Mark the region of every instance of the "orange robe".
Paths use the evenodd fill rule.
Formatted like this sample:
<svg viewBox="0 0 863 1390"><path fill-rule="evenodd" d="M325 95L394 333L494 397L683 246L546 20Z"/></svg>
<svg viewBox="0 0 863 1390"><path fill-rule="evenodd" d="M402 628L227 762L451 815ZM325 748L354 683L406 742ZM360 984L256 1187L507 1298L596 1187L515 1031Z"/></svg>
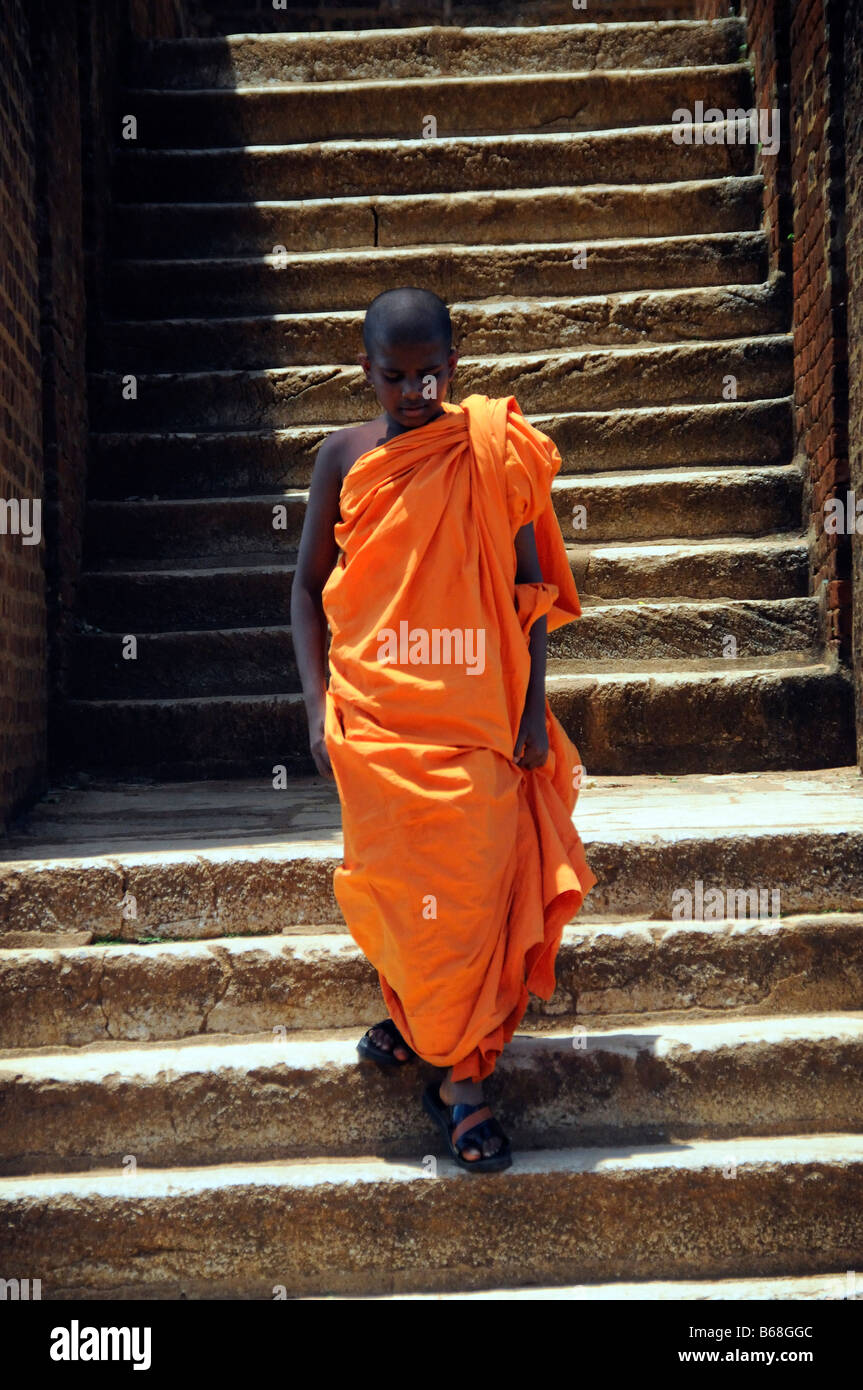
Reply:
<svg viewBox="0 0 863 1390"><path fill-rule="evenodd" d="M324 735L342 805L344 860L334 875L334 892L351 934L376 970L390 1015L415 1053L439 1067L452 1066L454 1080L487 1077L526 1010L529 991L546 1000L554 990L554 962L564 928L595 881L571 818L577 795L579 754L545 701L550 753L543 767L525 771L512 758L530 674L529 629L545 613L549 631L580 616L580 605L549 490L562 461L552 441L528 424L514 399L474 395L426 425L404 433L358 457L343 482L335 538L342 552L323 590L323 606L332 634ZM543 583L517 583L514 538L519 528L533 520ZM435 646L434 629L460 630L464 643L441 636Z"/></svg>

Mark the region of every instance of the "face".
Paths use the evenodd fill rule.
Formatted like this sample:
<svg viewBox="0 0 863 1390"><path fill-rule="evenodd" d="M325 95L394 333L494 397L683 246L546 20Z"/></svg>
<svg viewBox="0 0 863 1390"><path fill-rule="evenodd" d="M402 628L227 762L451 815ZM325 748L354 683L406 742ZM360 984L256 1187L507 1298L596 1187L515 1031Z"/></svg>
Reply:
<svg viewBox="0 0 863 1390"><path fill-rule="evenodd" d="M367 380L373 386L380 404L390 422L400 430L418 428L443 414L443 404L459 355L440 341L429 340L419 342L392 344L375 347L373 357L363 356L359 360Z"/></svg>

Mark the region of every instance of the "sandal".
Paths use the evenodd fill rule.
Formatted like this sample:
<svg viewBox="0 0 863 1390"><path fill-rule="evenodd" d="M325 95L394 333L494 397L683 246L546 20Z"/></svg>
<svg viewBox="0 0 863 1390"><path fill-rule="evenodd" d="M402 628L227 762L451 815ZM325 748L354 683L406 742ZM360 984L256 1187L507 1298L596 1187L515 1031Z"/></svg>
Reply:
<svg viewBox="0 0 863 1390"><path fill-rule="evenodd" d="M512 1166L511 1142L485 1102L478 1105L456 1104L450 1107L440 1098L439 1083L432 1083L423 1092L423 1107L441 1128L455 1162L467 1170L484 1172L499 1171ZM462 1148L473 1146L480 1148L482 1140L493 1136L501 1137L504 1143L496 1153L470 1160L463 1157Z"/></svg>
<svg viewBox="0 0 863 1390"><path fill-rule="evenodd" d="M408 1046L392 1019L388 1018L381 1023L373 1026L364 1034L357 1046L357 1050L362 1058L373 1061L382 1066L403 1066L414 1060L417 1056ZM384 1030L392 1040L393 1046L392 1050L386 1050L376 1045L371 1039L370 1034L377 1029ZM404 1047L409 1053L409 1057L403 1060L395 1057L394 1050L396 1046Z"/></svg>

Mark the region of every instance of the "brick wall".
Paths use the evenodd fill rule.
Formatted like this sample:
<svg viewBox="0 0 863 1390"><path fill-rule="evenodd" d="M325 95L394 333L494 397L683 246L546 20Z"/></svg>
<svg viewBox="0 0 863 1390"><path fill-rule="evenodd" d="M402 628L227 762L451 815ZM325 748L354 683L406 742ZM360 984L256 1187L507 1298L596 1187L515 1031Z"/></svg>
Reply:
<svg viewBox="0 0 863 1390"><path fill-rule="evenodd" d="M41 401L34 111L28 25L24 0L8 0L0 9L0 104L0 347L0 497L4 499L43 499ZM42 544L24 544L24 536L0 532L0 816L41 790L46 774L46 726L47 722L45 594Z"/></svg>
<svg viewBox="0 0 863 1390"><path fill-rule="evenodd" d="M59 6L55 0L6 0L0 8L0 474L0 499L38 499L41 504L41 542L26 546L19 534L0 534L0 828L46 790L56 752L51 739L55 715L65 696L67 655L75 627L76 593L80 574L87 463L86 358L102 310L101 271L105 263L113 116L126 47L132 37L174 37L186 31L182 0L80 0Z"/></svg>
<svg viewBox="0 0 863 1390"><path fill-rule="evenodd" d="M83 274L81 191L82 163L78 77L77 14L74 6L55 6L51 0L29 0L31 58L34 70L38 255L39 259L45 538L43 543L46 580L48 649L48 773L53 762L50 736L53 712L65 695L67 654L73 628L77 585L80 576L87 452L86 377L85 358L86 326Z"/></svg>
<svg viewBox="0 0 863 1390"><path fill-rule="evenodd" d="M791 103L794 298L795 403L798 439L809 463L809 504L813 538L812 587L819 594L826 585L827 637L847 657L850 653L851 603L849 536L825 532L825 500L847 493L848 475L847 353L845 308L843 98L844 5L830 0L801 0L792 9L790 41L792 57Z"/></svg>
<svg viewBox="0 0 863 1390"><path fill-rule="evenodd" d="M863 499L863 6L850 7L847 18L844 120L846 161L846 238L848 294L847 311L849 386L849 469L851 486L858 499ZM857 598L853 611L852 642L858 724L858 760L863 766L863 535L856 533L851 537L851 567L853 591Z"/></svg>
<svg viewBox="0 0 863 1390"><path fill-rule="evenodd" d="M765 179L764 226L769 235L771 272L792 276L791 326L794 338L794 388L796 449L807 465L806 516L811 528L811 590L825 600L827 639L845 661L850 658L852 621L851 542L848 535L826 533L824 503L832 497L845 498L849 474L845 234L844 56L850 50L845 31L846 6L836 0L751 0L747 15L748 46L753 67L756 105L780 107L783 136L779 157L759 161ZM716 18L727 10L720 0L698 0L699 17Z"/></svg>

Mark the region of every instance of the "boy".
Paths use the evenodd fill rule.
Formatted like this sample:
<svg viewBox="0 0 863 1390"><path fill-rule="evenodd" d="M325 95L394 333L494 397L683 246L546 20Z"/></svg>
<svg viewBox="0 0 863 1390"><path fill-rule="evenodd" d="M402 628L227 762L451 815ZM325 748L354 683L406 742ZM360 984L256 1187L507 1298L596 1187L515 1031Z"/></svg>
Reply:
<svg viewBox="0 0 863 1390"><path fill-rule="evenodd" d="M447 305L428 291L403 287L377 296L364 318L362 368L384 412L373 421L330 434L316 459L292 592L291 621L315 764L322 776L335 779L342 807L345 862L334 874L334 890L351 934L376 969L391 1017L367 1032L358 1050L384 1064L403 1065L414 1053L447 1072L423 1094L424 1107L442 1128L454 1160L473 1171L497 1170L511 1164L509 1141L483 1099L482 1085L526 1009L529 989L547 999L554 988L554 961L562 931L595 881L572 820L579 755L547 705L545 689L546 630L579 617L580 607L549 489L562 462L552 442L529 425L513 400L471 396L459 407L445 402L457 360ZM326 686L327 626L332 633Z"/></svg>

